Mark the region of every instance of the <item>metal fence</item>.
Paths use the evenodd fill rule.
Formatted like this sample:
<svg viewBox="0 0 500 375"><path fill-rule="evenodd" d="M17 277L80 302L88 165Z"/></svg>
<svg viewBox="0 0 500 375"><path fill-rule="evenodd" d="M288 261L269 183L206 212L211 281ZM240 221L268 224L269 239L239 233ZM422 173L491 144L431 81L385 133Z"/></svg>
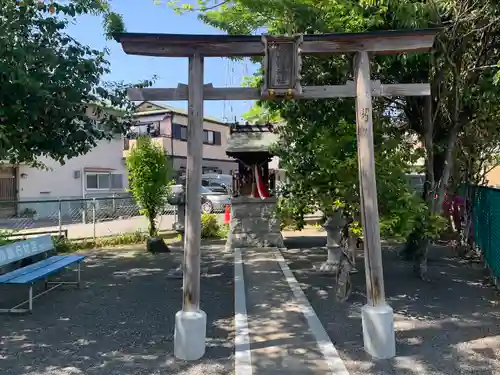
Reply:
<svg viewBox="0 0 500 375"><path fill-rule="evenodd" d="M473 212L474 218L474 238L476 245L481 251L485 260L486 264L497 278L500 277L500 190L491 188L481 187L475 187Z"/></svg>
<svg viewBox="0 0 500 375"><path fill-rule="evenodd" d="M0 230L7 230L17 233L54 232L67 233L69 238L90 238L147 229L147 222L139 213L140 209L132 197L127 194L116 194L108 197L74 198L38 200L29 200L0 202ZM168 205L163 210L158 219L158 224L161 230L170 230L175 220L176 207Z"/></svg>

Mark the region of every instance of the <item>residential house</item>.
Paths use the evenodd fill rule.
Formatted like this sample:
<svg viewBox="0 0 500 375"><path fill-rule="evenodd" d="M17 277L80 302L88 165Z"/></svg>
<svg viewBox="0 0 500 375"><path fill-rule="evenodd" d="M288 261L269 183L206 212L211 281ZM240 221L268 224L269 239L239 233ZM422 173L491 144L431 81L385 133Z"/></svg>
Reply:
<svg viewBox="0 0 500 375"><path fill-rule="evenodd" d="M38 169L24 165L0 167L0 217L6 217L28 215L35 215L42 218L58 215L58 199L75 199L73 203L65 203L63 215L67 216L83 204L77 199L110 196L124 194L127 188L127 173L123 156L123 138L120 134L110 141L104 140L98 142L96 146L86 154L67 160L63 166L51 159L42 157L40 161L45 165L47 169ZM22 204L9 204L5 201L22 201Z"/></svg>
<svg viewBox="0 0 500 375"><path fill-rule="evenodd" d="M186 166L187 152L188 117L186 112L169 106L145 101L138 105L135 116L138 123L131 130L128 138L124 140L124 151L122 155L126 156L135 143L135 138L139 135L149 134L156 142L161 145L172 160L173 168L177 171L185 170ZM230 131L229 126L217 119L205 116L204 120L203 143L203 159L202 163L203 173L215 173L230 174L237 169L237 162L225 154Z"/></svg>
<svg viewBox="0 0 500 375"><path fill-rule="evenodd" d="M42 218L53 218L59 213L59 199L74 200L63 204L63 216L78 214L83 208L82 198L90 198L120 196L125 193L128 185L125 157L135 142L134 138L139 134L147 134L163 147L172 160L174 169L181 171L186 168L188 119L187 112L162 105L145 101L137 107L136 116L139 122L131 131L131 137L124 138L120 135L110 141L99 141L97 146L84 155L70 159L63 165L47 158L40 158L48 169L36 169L25 165L13 166L4 165L0 167L0 217L32 215ZM230 126L214 118L204 117L203 172L228 174L237 169L237 162L225 154ZM23 201L21 204L10 204L5 202ZM94 113L89 109L90 116Z"/></svg>

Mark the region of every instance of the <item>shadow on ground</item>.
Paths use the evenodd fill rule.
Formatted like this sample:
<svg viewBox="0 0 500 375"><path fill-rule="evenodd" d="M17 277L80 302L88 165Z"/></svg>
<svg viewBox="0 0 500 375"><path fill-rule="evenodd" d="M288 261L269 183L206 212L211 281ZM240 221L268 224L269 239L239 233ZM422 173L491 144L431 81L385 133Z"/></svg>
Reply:
<svg viewBox="0 0 500 375"><path fill-rule="evenodd" d="M354 294L346 304L337 303L334 298L334 277L320 275L315 271L325 259L325 237L296 237L285 240L288 250L282 252L285 257L329 335L345 362L351 374L406 374L410 375L433 374L464 374L487 375L500 374L500 316L498 292L484 281L482 266L461 261L455 258L449 248L434 247L430 253L429 272L431 282L422 282L413 277L411 272L412 264L400 261L395 248L385 248L383 252L386 296L394 310L397 345L397 357L389 361L372 361L364 352L362 345L362 334L360 310L365 301L365 275L363 255L359 255L357 266L360 272L353 276Z"/></svg>
<svg viewBox="0 0 500 375"><path fill-rule="evenodd" d="M311 375L328 374L328 368L312 334L308 331L308 324L279 265L276 261L273 251L268 249L246 249L243 253L245 277L248 324L253 370L255 375L273 375L277 374L296 375Z"/></svg>
<svg viewBox="0 0 500 375"><path fill-rule="evenodd" d="M202 360L188 363L174 359L173 352L174 315L181 307L181 294L182 280L166 278L167 271L179 265L182 253L179 249L170 254L150 255L143 250L101 250L91 255L82 270L83 286L81 290L56 290L35 301L33 315L0 316L0 366L2 374L15 375L160 375L231 374L233 370L233 319L234 315L233 292L233 259L231 254L222 254L219 246L212 246L202 250L204 276L202 280L202 306L208 317L206 356ZM5 304L21 298L20 290L7 292L2 288L0 303Z"/></svg>

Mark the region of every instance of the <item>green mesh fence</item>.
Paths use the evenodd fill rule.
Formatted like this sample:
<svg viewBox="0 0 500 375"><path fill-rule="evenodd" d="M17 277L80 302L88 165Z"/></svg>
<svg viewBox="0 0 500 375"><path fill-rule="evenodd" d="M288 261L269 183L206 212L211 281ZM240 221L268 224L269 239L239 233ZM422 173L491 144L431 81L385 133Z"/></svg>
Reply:
<svg viewBox="0 0 500 375"><path fill-rule="evenodd" d="M476 187L473 211L474 219L474 237L476 245L481 251L487 264L496 276L500 278L500 190L483 187Z"/></svg>

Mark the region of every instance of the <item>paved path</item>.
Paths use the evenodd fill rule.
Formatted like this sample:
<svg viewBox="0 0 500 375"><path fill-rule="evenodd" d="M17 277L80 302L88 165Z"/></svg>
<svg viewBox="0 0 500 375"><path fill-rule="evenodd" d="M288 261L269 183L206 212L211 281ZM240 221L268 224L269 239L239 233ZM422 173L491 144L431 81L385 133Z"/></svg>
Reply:
<svg viewBox="0 0 500 375"><path fill-rule="evenodd" d="M270 249L242 249L243 271L246 290L245 296L247 309L249 351L246 354L252 367L243 371L237 360L236 371L240 370L242 375L274 375L278 374L297 375L348 375L347 371L321 324L312 310L302 291L278 251ZM241 296L236 287L236 304Z"/></svg>

